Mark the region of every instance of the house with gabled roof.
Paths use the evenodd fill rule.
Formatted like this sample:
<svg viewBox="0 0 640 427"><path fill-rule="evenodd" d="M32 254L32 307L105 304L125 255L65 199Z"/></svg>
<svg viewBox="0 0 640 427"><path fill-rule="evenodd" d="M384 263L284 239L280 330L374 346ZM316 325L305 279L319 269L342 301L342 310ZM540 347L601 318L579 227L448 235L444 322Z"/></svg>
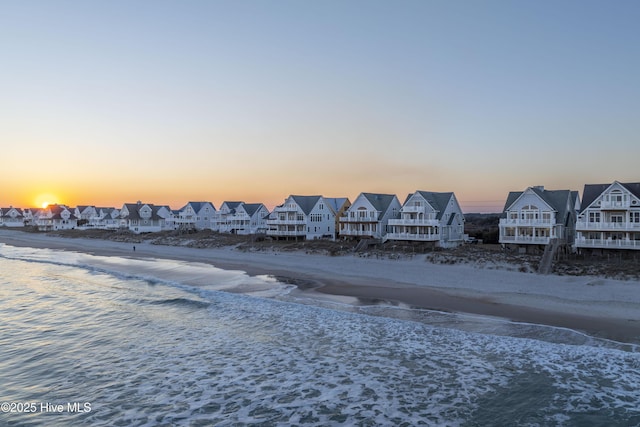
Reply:
<svg viewBox="0 0 640 427"><path fill-rule="evenodd" d="M40 231L49 231L60 230L75 229L77 226L77 217L73 214L73 210L64 205L54 204L39 210L37 216L36 225Z"/></svg>
<svg viewBox="0 0 640 427"><path fill-rule="evenodd" d="M210 202L204 202L189 202L184 206L178 210L177 216L174 214L174 220L178 229L197 229L195 230L211 229L214 216L216 212L214 205Z"/></svg>
<svg viewBox="0 0 640 427"><path fill-rule="evenodd" d="M8 208L4 208L0 209L0 226L11 227L24 227L27 219L23 210L18 208L11 206Z"/></svg>
<svg viewBox="0 0 640 427"><path fill-rule="evenodd" d="M323 238L335 239L338 213L344 212L348 206L348 198L328 198L318 195L310 196L290 195L283 204L278 206L274 209L267 222L267 235L279 239L305 239L309 240Z"/></svg>
<svg viewBox="0 0 640 427"><path fill-rule="evenodd" d="M573 245L575 237L575 227L577 212L580 206L580 200L577 191L565 190L546 190L541 186L534 186L520 192L510 192L506 201L502 216L499 222L499 243L509 247L518 247L523 250L533 251L541 249L553 242L566 246Z"/></svg>
<svg viewBox="0 0 640 427"><path fill-rule="evenodd" d="M616 181L609 184L588 184L584 186L582 209L579 213L576 225L576 237L575 246L578 251L588 250L597 251L613 249L618 250L640 250L640 183L623 183Z"/></svg>
<svg viewBox="0 0 640 427"><path fill-rule="evenodd" d="M219 209L214 213L213 218L213 223L211 228L215 231L223 233L230 233L232 229L231 221L236 211L237 207L245 202L239 201L224 201L221 205Z"/></svg>
<svg viewBox="0 0 640 427"><path fill-rule="evenodd" d="M91 228L95 228L95 223L98 216L97 210L95 206L91 205L77 205L73 210L74 215L77 219L78 223L78 227L82 229Z"/></svg>
<svg viewBox="0 0 640 427"><path fill-rule="evenodd" d="M388 225L389 231L386 236L385 240L428 242L433 242L434 246L443 247L454 247L464 242L464 216L457 200L453 192L439 192L417 191L408 195L400 211L400 218L394 219L389 219Z"/></svg>
<svg viewBox="0 0 640 427"><path fill-rule="evenodd" d="M333 198L327 197L323 197L326 204L333 212L335 216L334 220L335 224L335 228L334 239L339 236L340 224L340 218L345 216L347 210L351 205L350 200L346 197Z"/></svg>
<svg viewBox="0 0 640 427"><path fill-rule="evenodd" d="M29 226L34 225L34 211L37 209L27 208L23 208L22 211L24 220L24 224L25 226Z"/></svg>
<svg viewBox="0 0 640 427"><path fill-rule="evenodd" d="M165 206L157 206L150 204L139 202L135 203L125 203L120 210L120 228L125 228L137 234L142 233L157 232L162 231L165 224L166 219L170 214L170 210Z"/></svg>
<svg viewBox="0 0 640 427"><path fill-rule="evenodd" d="M359 195L345 212L344 216L340 218L340 236L352 238L381 238L386 235L388 222L391 219L397 218L402 207L396 195L372 193L363 193Z"/></svg>
<svg viewBox="0 0 640 427"><path fill-rule="evenodd" d="M266 222L269 215L269 211L263 203L241 203L234 208L234 212L227 217L227 221L229 224L229 228L228 232L241 235L260 234L266 232L267 226Z"/></svg>
<svg viewBox="0 0 640 427"><path fill-rule="evenodd" d="M96 207L96 215L90 219L90 223L94 228L103 229L116 229L119 227L120 219L120 210L116 208L112 207Z"/></svg>

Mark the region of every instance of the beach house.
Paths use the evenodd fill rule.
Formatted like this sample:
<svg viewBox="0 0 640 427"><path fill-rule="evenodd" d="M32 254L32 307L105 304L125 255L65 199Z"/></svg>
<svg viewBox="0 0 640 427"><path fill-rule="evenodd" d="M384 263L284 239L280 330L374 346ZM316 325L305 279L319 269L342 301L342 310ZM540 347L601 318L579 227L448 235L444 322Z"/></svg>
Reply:
<svg viewBox="0 0 640 427"><path fill-rule="evenodd" d="M351 206L351 202L348 198L344 197L335 198L325 197L324 200L327 205L335 214L335 238L339 238L340 222L340 218L346 215L346 210Z"/></svg>
<svg viewBox="0 0 640 427"><path fill-rule="evenodd" d="M348 206L348 198L328 198L318 195L309 196L295 195L290 195L283 204L275 207L267 222L267 235L279 239L303 239L310 240L322 238L328 238L335 239L336 233L336 219L338 214L344 212Z"/></svg>
<svg viewBox="0 0 640 427"><path fill-rule="evenodd" d="M522 252L535 252L550 244L565 246L573 245L575 236L575 224L580 201L577 191L565 190L545 190L543 186L534 186L520 192L509 192L499 224L499 243L510 248L517 248Z"/></svg>
<svg viewBox="0 0 640 427"><path fill-rule="evenodd" d="M379 239L385 236L387 232L387 227L389 219L397 218L402 207L396 195L372 193L360 193L358 196L340 219L340 236L348 238L372 238Z"/></svg>
<svg viewBox="0 0 640 427"><path fill-rule="evenodd" d="M231 225L231 221L233 217L238 206L239 206L245 202L239 201L224 201L219 208L214 214L211 229L223 233L230 233L232 228Z"/></svg>
<svg viewBox="0 0 640 427"><path fill-rule="evenodd" d="M89 205L78 205L74 210L74 215L78 221L78 226L88 226L86 225L92 226L92 219L94 223L97 216L97 211L95 206Z"/></svg>
<svg viewBox="0 0 640 427"><path fill-rule="evenodd" d="M94 228L107 229L115 229L119 227L120 214L120 210L116 208L112 207L96 207L96 215L90 219L90 223Z"/></svg>
<svg viewBox="0 0 640 427"><path fill-rule="evenodd" d="M49 231L73 229L77 228L77 219L73 212L74 210L64 205L53 204L39 210L37 214L36 225L40 231Z"/></svg>
<svg viewBox="0 0 640 427"><path fill-rule="evenodd" d="M125 203L120 210L120 228L125 228L136 234L162 231L165 227L166 219L170 217L171 211L165 206L156 206L152 204L143 203L139 201L136 203Z"/></svg>
<svg viewBox="0 0 640 427"><path fill-rule="evenodd" d="M189 230L189 229L198 230L211 229L213 219L216 212L214 205L210 202L188 202L187 204L178 210L177 215L173 214L175 224L178 229Z"/></svg>
<svg viewBox="0 0 640 427"><path fill-rule="evenodd" d="M613 249L618 250L640 250L640 183L621 183L617 181L609 184L588 184L584 186L582 209L579 214L576 226L576 237L575 246L578 251L589 250L596 252Z"/></svg>
<svg viewBox="0 0 640 427"><path fill-rule="evenodd" d="M408 195L400 211L400 218L389 219L388 226L389 231L384 240L414 241L421 242L433 242L434 246L445 247L454 247L462 243L464 238L464 217L459 204L453 192L439 192L418 191Z"/></svg>
<svg viewBox="0 0 640 427"><path fill-rule="evenodd" d="M22 209L11 207L5 208L0 209L0 226L11 227L24 227L27 220Z"/></svg>
<svg viewBox="0 0 640 427"><path fill-rule="evenodd" d="M265 233L267 229L267 219L269 215L269 211L263 203L240 203L235 209L233 213L229 215L227 219L230 224L230 233L242 235L259 234Z"/></svg>

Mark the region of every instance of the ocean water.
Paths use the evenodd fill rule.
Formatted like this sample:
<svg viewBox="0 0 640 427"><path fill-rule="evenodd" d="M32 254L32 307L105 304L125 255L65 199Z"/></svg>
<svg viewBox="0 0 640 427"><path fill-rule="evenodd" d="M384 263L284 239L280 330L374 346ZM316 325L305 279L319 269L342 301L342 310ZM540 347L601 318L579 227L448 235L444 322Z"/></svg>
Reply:
<svg viewBox="0 0 640 427"><path fill-rule="evenodd" d="M476 426L640 426L640 353L637 346L594 339L573 331L383 305L353 305L309 299L291 291L292 287L269 277L249 277L243 272L218 270L210 266L169 261L110 258L0 245L0 425L17 426L177 426L239 425Z"/></svg>

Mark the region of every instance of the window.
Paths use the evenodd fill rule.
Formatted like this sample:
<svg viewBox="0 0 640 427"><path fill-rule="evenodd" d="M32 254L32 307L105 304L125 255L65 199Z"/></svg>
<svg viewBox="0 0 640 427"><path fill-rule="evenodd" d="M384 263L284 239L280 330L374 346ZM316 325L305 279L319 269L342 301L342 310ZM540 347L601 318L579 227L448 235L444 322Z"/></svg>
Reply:
<svg viewBox="0 0 640 427"><path fill-rule="evenodd" d="M531 205L527 205L522 208L521 213L521 219L523 220L530 221L534 221L539 219L539 210L537 206Z"/></svg>
<svg viewBox="0 0 640 427"><path fill-rule="evenodd" d="M589 212L589 222L592 223L597 223L601 222L601 213L599 212Z"/></svg>
<svg viewBox="0 0 640 427"><path fill-rule="evenodd" d="M640 212L630 212L630 222L635 223L640 223Z"/></svg>
<svg viewBox="0 0 640 427"><path fill-rule="evenodd" d="M623 216L621 215L612 215L611 218L611 222L616 223L620 223L624 222L623 220Z"/></svg>
<svg viewBox="0 0 640 427"><path fill-rule="evenodd" d="M622 193L618 190L614 190L610 195L610 201L613 202L621 202L623 201L623 197Z"/></svg>

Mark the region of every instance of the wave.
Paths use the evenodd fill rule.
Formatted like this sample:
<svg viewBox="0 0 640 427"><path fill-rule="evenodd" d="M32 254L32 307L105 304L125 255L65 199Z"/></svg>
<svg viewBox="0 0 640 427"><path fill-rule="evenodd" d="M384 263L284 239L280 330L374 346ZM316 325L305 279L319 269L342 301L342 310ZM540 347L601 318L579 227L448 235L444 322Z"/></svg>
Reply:
<svg viewBox="0 0 640 427"><path fill-rule="evenodd" d="M181 307L196 308L208 308L213 304L210 302L197 300L185 298L169 298L171 299L158 300L149 302L149 304L154 305L165 305Z"/></svg>

